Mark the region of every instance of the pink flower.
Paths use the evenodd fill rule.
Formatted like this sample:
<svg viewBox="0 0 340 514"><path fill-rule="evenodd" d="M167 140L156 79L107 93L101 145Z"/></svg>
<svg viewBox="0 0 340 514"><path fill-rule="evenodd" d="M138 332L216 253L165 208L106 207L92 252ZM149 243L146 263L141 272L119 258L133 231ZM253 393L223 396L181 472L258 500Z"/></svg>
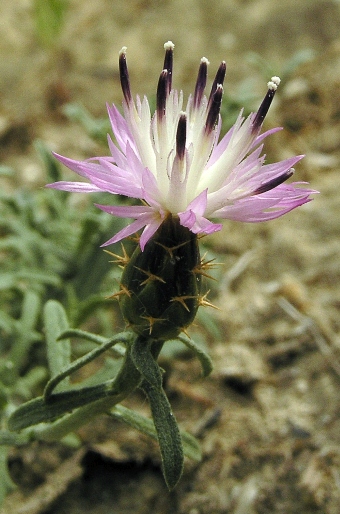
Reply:
<svg viewBox="0 0 340 514"><path fill-rule="evenodd" d="M47 185L52 188L74 192L108 192L142 200L141 204L134 206L118 206L96 205L102 210L114 216L135 219L130 224L107 241L103 246L112 244L142 229L140 244L142 250L169 213L179 218L180 224L196 234L209 234L221 229L222 225L209 220L224 218L248 222L258 222L276 218L307 202L315 191L301 187L301 183L283 184L294 172L293 166L304 156L295 156L273 164L265 164L265 156L262 152L264 139L281 128L275 128L261 134L262 125L280 81L279 77L273 77L268 84L268 90L258 111L244 119L241 112L234 125L218 143L221 127L220 110L226 66L223 61L218 70L208 99L204 94L207 76L208 59L202 57L194 94L189 96L185 109L183 105L183 94L172 88L173 42L168 42L164 45L165 51L164 68L158 81L156 113L152 116L147 98L132 100L126 57L126 47L122 48L119 55L120 77L124 99L123 103L124 117L114 105L106 106L117 146L108 135L108 143L111 155L79 161L56 155L58 160L90 182L58 182Z"/></svg>

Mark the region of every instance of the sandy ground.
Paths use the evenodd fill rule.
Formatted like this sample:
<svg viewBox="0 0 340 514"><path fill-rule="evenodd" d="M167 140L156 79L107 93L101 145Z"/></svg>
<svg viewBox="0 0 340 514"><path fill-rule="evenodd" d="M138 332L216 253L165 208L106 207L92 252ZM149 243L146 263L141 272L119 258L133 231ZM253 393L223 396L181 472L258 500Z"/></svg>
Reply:
<svg viewBox="0 0 340 514"><path fill-rule="evenodd" d="M163 360L167 370L166 389L180 425L199 437L203 450L203 462L197 465L187 461L183 479L173 493L167 493L160 470L157 446L138 434L109 419L97 420L81 432L86 448L75 453L58 445L35 445L12 453L12 471L20 487L9 499L2 514L21 513L67 514L165 513L184 514L310 514L337 514L340 509L340 425L339 418L340 344L339 241L340 73L340 2L327 0L286 0L280 3L269 0L151 0L113 1L71 0L64 28L53 49L47 50L40 46L34 31L32 0L17 0L0 4L0 151L2 163L18 170L18 183L33 190L43 184L41 165L32 143L38 137L54 150L74 158L89 156L106 150L90 138L81 127L61 116L59 106L69 101L81 102L94 116L105 116L105 101L120 102L117 68L118 50L126 44L133 91L142 94L154 93L162 61L164 42L170 39L176 44L174 84L188 93L192 87L200 58L204 55L211 61L210 75L223 58L228 62L226 92L237 98L239 88L248 86L259 99L272 72L284 78L266 126L284 125L285 131L273 136L268 148L268 158L277 160L299 153L307 156L297 167L297 180L306 180L321 193L313 202L273 222L255 225L226 222L223 231L207 239L207 244L219 257L218 283L212 286L213 301L221 310L210 312L218 329L214 337L208 329L205 335L216 368L210 378L201 380L198 363L191 359ZM289 73L288 67L299 51L314 51L310 60ZM46 506L43 499L55 483L62 483L59 492ZM257 53L266 65L256 67L249 53ZM143 405L142 396L136 394L129 405Z"/></svg>

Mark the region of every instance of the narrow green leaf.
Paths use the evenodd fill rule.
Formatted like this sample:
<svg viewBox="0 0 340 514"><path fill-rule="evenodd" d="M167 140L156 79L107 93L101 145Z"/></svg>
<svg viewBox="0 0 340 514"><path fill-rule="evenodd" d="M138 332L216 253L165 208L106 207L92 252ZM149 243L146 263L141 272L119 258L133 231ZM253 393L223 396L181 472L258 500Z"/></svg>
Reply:
<svg viewBox="0 0 340 514"><path fill-rule="evenodd" d="M149 401L160 448L162 459L164 477L169 490L173 490L182 475L184 459L182 441L176 419L171 410L170 404L162 388L153 387L147 380L144 380L141 387L145 392Z"/></svg>
<svg viewBox="0 0 340 514"><path fill-rule="evenodd" d="M21 367L26 359L32 344L35 339L37 334L34 330L36 326L40 313L41 303L40 297L34 290L26 290L25 293L22 305L22 309L21 316L17 324L17 330L18 334L12 345L8 360L13 363L13 380L15 380L16 374L19 374Z"/></svg>
<svg viewBox="0 0 340 514"><path fill-rule="evenodd" d="M68 329L59 336L58 340L61 340L65 338L73 338L71 337L81 338L94 343L101 345L105 344L110 340L102 336L78 329ZM123 332L116 335L115 338L124 344L129 344L135 336L130 332ZM118 357L124 356L126 349L118 343L112 350Z"/></svg>
<svg viewBox="0 0 340 514"><path fill-rule="evenodd" d="M112 380L92 387L86 387L78 389L74 389L59 393L50 396L47 403L43 397L36 398L20 406L10 417L8 421L8 428L12 431L18 431L31 426L44 422L50 422L55 420L67 413L77 408L107 397L117 394L116 390L112 388Z"/></svg>
<svg viewBox="0 0 340 514"><path fill-rule="evenodd" d="M24 297L20 322L22 326L25 331L29 331L34 329L36 325L39 315L40 315L41 303L40 295L39 295L34 291L27 291Z"/></svg>
<svg viewBox="0 0 340 514"><path fill-rule="evenodd" d="M186 336L178 336L177 339L187 346L191 350L195 353L201 364L204 377L208 376L211 372L213 368L212 360L209 355L192 340Z"/></svg>
<svg viewBox="0 0 340 514"><path fill-rule="evenodd" d="M153 439L158 440L156 429L152 420L136 412L121 405L116 405L111 411L110 413L112 417L125 423ZM183 430L180 430L181 438L182 439L184 455L187 457L199 462L202 457L200 446L196 438L189 433Z"/></svg>
<svg viewBox="0 0 340 514"><path fill-rule="evenodd" d="M141 374L144 379L152 385L157 388L161 388L162 384L162 375L160 369L151 352L151 348L153 341L142 336L138 336L132 345L131 350L131 357L136 367Z"/></svg>
<svg viewBox="0 0 340 514"><path fill-rule="evenodd" d="M44 311L44 317L46 337L47 347L47 354L50 373L52 378L53 378L60 374L71 363L71 347L68 339L61 342L57 341L61 333L68 329L68 323L66 314L62 306L58 301L50 300L45 304ZM58 390L61 391L68 387L69 381L66 374L65 382L63 384L59 384Z"/></svg>
<svg viewBox="0 0 340 514"><path fill-rule="evenodd" d="M8 421L8 428L13 431L17 431L42 422L50 422L79 407L82 407L99 400L105 400L105 405L102 412L106 412L117 403L122 401L129 394L138 387L141 381L141 376L131 359L129 351L125 355L124 361L116 377L101 384L89 387L81 387L53 394L49 396L46 402L43 397L36 398L22 405L11 415Z"/></svg>
<svg viewBox="0 0 340 514"><path fill-rule="evenodd" d="M77 370L90 362L106 351L119 342L123 340L122 333L108 340L99 347L94 349L76 360L73 363L62 370L49 381L45 387L44 396L45 401L48 401L48 399L51 395L54 389L56 389L59 384ZM66 333L62 334L62 339L64 339L65 334ZM68 333L72 333L72 331L67 331ZM58 338L60 341L61 337Z"/></svg>
<svg viewBox="0 0 340 514"><path fill-rule="evenodd" d="M198 441L193 435L186 431L180 429L180 433L182 441L184 454L189 458L198 462L202 461L202 453L200 445Z"/></svg>

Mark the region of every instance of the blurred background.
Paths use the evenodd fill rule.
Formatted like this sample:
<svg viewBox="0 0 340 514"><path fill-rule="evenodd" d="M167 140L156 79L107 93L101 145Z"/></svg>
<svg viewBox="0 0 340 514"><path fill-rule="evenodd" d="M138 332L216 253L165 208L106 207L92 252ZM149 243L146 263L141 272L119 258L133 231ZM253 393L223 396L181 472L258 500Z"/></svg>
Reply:
<svg viewBox="0 0 340 514"><path fill-rule="evenodd" d="M56 0L45 2L38 0L17 0L13 2L3 2L1 8L1 39L0 43L1 135L14 143L15 127L21 127L26 133L22 140L22 146L38 136L60 150L65 148L66 142L59 130L53 131L61 105L71 102L81 103L95 116L105 116L105 101L121 102L121 94L118 82L118 52L123 45L128 47L128 60L134 94L154 94L163 56L163 43L170 39L176 44L174 79L175 86L188 93L192 90L201 56L205 56L211 61L210 72L211 79L221 59L228 62L226 93L238 98L241 85L260 97L265 89L264 81L269 79L268 73L282 74L293 59L303 60L321 54L327 60L327 52L336 47L339 27L339 2L331 0L270 2L265 0L231 0L206 2L193 0L179 1L98 1ZM1 144L2 159L7 157L8 145ZM79 133L78 151L87 146Z"/></svg>
<svg viewBox="0 0 340 514"><path fill-rule="evenodd" d="M40 306L49 298L61 300L73 325L108 336L125 328L115 304L104 299L117 288L119 274L99 247L120 224L92 207L93 199L44 190L43 185L59 177L75 178L69 170L55 168L49 152L55 151L74 159L107 154L105 135L110 129L106 117L105 102L122 105L118 71L118 51L126 45L132 92L154 99L166 41L175 42L173 86L188 95L193 89L201 56L208 57L210 82L221 60L227 61L223 115L225 130L233 124L241 107L247 113L257 108L266 91L266 83L273 74L283 79L264 127L282 126L284 130L272 136L265 147L268 163L299 154L307 155L296 167L295 181L308 181L320 194L309 204L277 220L255 226L225 221L223 230L203 240L204 251L222 265L213 270L216 281L209 284L213 303L220 309L200 315L191 333L207 348L216 366L212 376L202 381L197 363L189 356L171 348L161 359L166 372L166 390L180 425L200 439L204 456L201 464L187 462L183 478L176 490L168 494L163 482L157 445L113 420L96 420L82 430L74 444L35 444L8 452L10 478L19 486L8 495L2 514L62 514L88 513L241 514L293 513L338 514L340 505L339 398L340 362L340 316L339 167L340 147L340 2L336 0L143 0L2 0L0 7L0 226L1 356L2 405L9 407L40 394L47 374ZM136 395L130 405L148 413L142 394ZM17 342L27 328L22 319L30 318L30 338ZM39 368L40 372L25 390L22 381ZM14 361L15 373L9 376L5 363ZM51 486L55 493L45 496Z"/></svg>

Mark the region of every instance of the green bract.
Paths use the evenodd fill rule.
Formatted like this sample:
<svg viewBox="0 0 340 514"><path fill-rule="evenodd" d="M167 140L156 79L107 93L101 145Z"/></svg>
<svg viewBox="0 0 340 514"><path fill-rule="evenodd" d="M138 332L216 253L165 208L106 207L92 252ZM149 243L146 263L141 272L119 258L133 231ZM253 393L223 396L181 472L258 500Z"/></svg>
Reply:
<svg viewBox="0 0 340 514"><path fill-rule="evenodd" d="M189 326L194 319L201 300L201 262L197 239L197 235L181 225L178 218L169 215L152 238L147 244L143 252L138 245L125 267L121 280L120 305L123 316L130 328L140 335L161 340L167 340L175 337Z"/></svg>

